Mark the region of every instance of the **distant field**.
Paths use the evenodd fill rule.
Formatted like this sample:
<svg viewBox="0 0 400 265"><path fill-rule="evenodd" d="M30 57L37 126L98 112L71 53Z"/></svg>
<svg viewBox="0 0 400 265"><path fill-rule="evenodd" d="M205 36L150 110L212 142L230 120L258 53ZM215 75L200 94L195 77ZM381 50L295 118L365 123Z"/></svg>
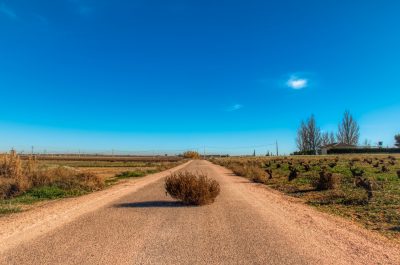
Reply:
<svg viewBox="0 0 400 265"><path fill-rule="evenodd" d="M400 240L400 155L342 155L340 156L302 156L280 157L237 157L212 159L211 161L231 169L234 173L283 192L288 195L300 198L310 205L314 206L323 211L336 214L353 220L372 230L376 230L387 236Z"/></svg>
<svg viewBox="0 0 400 265"><path fill-rule="evenodd" d="M163 162L167 161L172 162L180 161L183 157L175 156L116 156L88 155L36 155L37 160L58 161L62 160L67 161L94 161L123 162ZM29 155L20 155L21 159L26 160L31 156Z"/></svg>

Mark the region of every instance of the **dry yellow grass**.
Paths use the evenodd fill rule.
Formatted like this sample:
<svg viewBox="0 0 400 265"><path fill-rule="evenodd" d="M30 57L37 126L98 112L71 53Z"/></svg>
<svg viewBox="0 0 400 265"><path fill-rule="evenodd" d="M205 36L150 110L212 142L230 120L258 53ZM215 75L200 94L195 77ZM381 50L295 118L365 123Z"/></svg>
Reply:
<svg viewBox="0 0 400 265"><path fill-rule="evenodd" d="M66 190L71 190L75 189L85 191L91 191L100 189L104 187L104 180L91 172L80 172L70 168L64 167L48 168L39 166L35 157L31 156L28 160L23 163L15 151L11 151L10 154L5 154L0 157L0 198L10 198L23 193L33 188L48 186L51 186Z"/></svg>

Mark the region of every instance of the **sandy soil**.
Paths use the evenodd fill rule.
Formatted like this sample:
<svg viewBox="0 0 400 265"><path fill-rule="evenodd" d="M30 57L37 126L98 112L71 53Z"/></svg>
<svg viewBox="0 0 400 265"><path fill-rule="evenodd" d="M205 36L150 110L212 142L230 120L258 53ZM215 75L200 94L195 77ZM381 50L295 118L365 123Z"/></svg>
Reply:
<svg viewBox="0 0 400 265"><path fill-rule="evenodd" d="M0 218L0 264L11 264L354 264L400 264L400 248L397 244L342 219L319 212L295 200L265 187L235 176L228 170L205 161L195 161L179 167L192 171L203 171L220 182L222 192L214 204L201 207L184 207L166 195L163 189L163 177L169 173L160 173L101 192L72 200L61 201L37 211L15 215L5 222Z"/></svg>

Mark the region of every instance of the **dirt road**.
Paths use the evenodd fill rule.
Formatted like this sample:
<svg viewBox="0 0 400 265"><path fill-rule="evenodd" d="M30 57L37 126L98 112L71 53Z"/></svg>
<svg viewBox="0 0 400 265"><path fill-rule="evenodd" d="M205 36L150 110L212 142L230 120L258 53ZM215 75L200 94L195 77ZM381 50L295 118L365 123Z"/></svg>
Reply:
<svg viewBox="0 0 400 265"><path fill-rule="evenodd" d="M36 226L24 227L24 233L7 234L4 230L5 225L0 218L0 255L0 264L297 264L400 264L400 250L399 246L341 219L324 214L284 196L261 185L250 183L244 179L232 175L228 170L205 161L194 161L183 167L191 171L203 171L220 182L222 192L214 204L202 207L188 207L182 206L166 195L163 189L163 178L167 173L160 174L144 178L142 183L134 183L122 191L114 187L114 198L100 193L94 197L80 198L86 200L104 196L98 200L94 209L72 211L61 221L56 218L43 221L38 232Z"/></svg>

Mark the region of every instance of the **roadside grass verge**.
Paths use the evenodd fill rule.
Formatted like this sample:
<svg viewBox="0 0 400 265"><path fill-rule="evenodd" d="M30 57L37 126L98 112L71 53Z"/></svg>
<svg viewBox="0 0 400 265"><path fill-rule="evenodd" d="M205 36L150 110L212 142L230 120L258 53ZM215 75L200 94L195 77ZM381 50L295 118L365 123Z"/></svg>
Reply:
<svg viewBox="0 0 400 265"><path fill-rule="evenodd" d="M16 206L12 205L9 205L0 203L0 216L9 214L21 212L22 211L21 207Z"/></svg>
<svg viewBox="0 0 400 265"><path fill-rule="evenodd" d="M22 211L31 205L41 201L51 200L79 196L92 192L100 190L117 183L124 179L140 177L174 167L185 161L183 160L176 162L167 161L163 162L156 161L134 162L138 169L119 173L111 177L103 177L86 169L82 170L61 164L46 164L32 156L23 160L13 151L9 154L0 155L0 215L5 215ZM108 161L99 161L104 164ZM87 165L87 161L83 161L85 165ZM93 168L97 168L98 163ZM73 163L77 162L81 161L72 161ZM94 163L97 161L88 161Z"/></svg>
<svg viewBox="0 0 400 265"><path fill-rule="evenodd" d="M316 156L253 158L223 158L215 159L211 161L231 169L236 174L247 178L255 182L261 183L294 197L301 198L304 202L325 212L332 213L352 220L361 224L366 228L380 232L388 237L400 240L400 177L396 174L400 167L400 157L385 155L363 155L353 156L345 155L341 156ZM263 171L263 175L256 179L261 181L255 181L249 171L252 167L256 167Z"/></svg>

